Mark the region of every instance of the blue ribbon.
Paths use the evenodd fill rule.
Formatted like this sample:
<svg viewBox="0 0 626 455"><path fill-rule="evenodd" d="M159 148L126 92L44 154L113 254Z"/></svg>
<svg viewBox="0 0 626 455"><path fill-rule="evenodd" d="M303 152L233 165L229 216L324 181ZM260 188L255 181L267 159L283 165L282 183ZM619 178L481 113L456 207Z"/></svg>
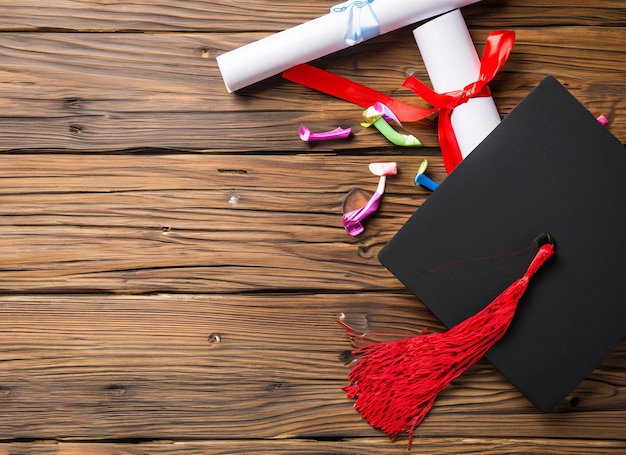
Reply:
<svg viewBox="0 0 626 455"><path fill-rule="evenodd" d="M330 9L332 13L348 14L346 30L344 37L347 44L351 46L380 35L380 26L377 18L370 4L376 0L349 0Z"/></svg>

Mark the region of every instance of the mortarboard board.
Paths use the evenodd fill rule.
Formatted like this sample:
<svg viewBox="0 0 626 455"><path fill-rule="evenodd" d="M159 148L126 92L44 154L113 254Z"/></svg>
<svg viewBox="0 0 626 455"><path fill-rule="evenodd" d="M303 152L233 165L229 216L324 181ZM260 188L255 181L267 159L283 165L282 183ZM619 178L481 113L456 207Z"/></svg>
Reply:
<svg viewBox="0 0 626 455"><path fill-rule="evenodd" d="M563 399L625 338L626 330L626 152L623 145L553 77L549 76L540 83L444 181L379 253L379 260L449 328L478 312L524 271L536 251L531 245L534 238L542 232L550 232L556 243L556 255L542 269L521 301L509 330L486 356L539 410L548 411Z"/></svg>

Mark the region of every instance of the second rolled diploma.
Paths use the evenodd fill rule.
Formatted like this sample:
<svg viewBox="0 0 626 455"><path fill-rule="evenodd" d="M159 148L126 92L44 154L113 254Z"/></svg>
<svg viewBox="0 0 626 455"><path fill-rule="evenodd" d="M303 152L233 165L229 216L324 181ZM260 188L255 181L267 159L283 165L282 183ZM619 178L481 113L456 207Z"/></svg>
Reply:
<svg viewBox="0 0 626 455"><path fill-rule="evenodd" d="M438 93L444 93L462 89L478 79L480 71L480 60L464 19L460 10L456 9L427 22L415 29L413 33L433 88ZM461 156L464 158L500 123L501 119L493 98L489 96L473 98L455 108L451 115L451 123L459 145Z"/></svg>

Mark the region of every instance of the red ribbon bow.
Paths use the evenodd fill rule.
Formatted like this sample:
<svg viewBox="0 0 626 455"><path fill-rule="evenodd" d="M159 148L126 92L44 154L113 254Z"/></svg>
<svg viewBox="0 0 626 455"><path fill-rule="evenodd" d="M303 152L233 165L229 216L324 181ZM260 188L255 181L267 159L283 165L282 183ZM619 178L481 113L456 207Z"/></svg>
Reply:
<svg viewBox="0 0 626 455"><path fill-rule="evenodd" d="M412 106L345 78L307 64L300 64L284 72L283 77L292 81L348 101L365 108L377 102L381 102L389 107L402 122L417 122L439 111L439 139L445 167L448 173L463 159L451 123L451 113L454 108L474 97L486 97L491 95L487 83L491 81L502 67L510 55L514 42L515 33L511 31L494 31L488 36L482 57L478 80L460 90L438 94L413 76L406 79L403 85L415 92L434 107L425 109Z"/></svg>
<svg viewBox="0 0 626 455"><path fill-rule="evenodd" d="M446 170L449 174L462 160L462 156L451 122L451 115L454 108L466 102L471 98L492 96L487 84L492 80L507 60L513 47L515 35L513 31L498 30L493 32L488 36L481 60L479 76L477 81L467 85L463 89L440 94L434 91L416 78L412 76L406 79L403 85L415 92L434 107L431 113L439 110L439 118L438 131L440 145Z"/></svg>

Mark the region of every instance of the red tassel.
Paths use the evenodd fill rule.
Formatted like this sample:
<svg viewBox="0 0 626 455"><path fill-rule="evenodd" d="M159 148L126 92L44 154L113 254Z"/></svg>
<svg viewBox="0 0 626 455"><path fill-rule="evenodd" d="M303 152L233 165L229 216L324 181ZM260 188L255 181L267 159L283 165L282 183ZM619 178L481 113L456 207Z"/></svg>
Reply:
<svg viewBox="0 0 626 455"><path fill-rule="evenodd" d="M526 290L531 277L554 252L554 245L549 243L541 246L525 274L513 283L487 306L473 316L442 333L430 333L426 330L416 336L383 343L365 345L355 350L354 354L360 358L349 374L350 385L343 387L349 398L356 398L355 408L372 427L382 430L394 440L400 433L409 432L409 450L414 430L425 417L433 405L437 395L455 379L484 356L491 347L503 336L510 325L519 301ZM346 324L338 322L345 327L354 345L359 336Z"/></svg>

